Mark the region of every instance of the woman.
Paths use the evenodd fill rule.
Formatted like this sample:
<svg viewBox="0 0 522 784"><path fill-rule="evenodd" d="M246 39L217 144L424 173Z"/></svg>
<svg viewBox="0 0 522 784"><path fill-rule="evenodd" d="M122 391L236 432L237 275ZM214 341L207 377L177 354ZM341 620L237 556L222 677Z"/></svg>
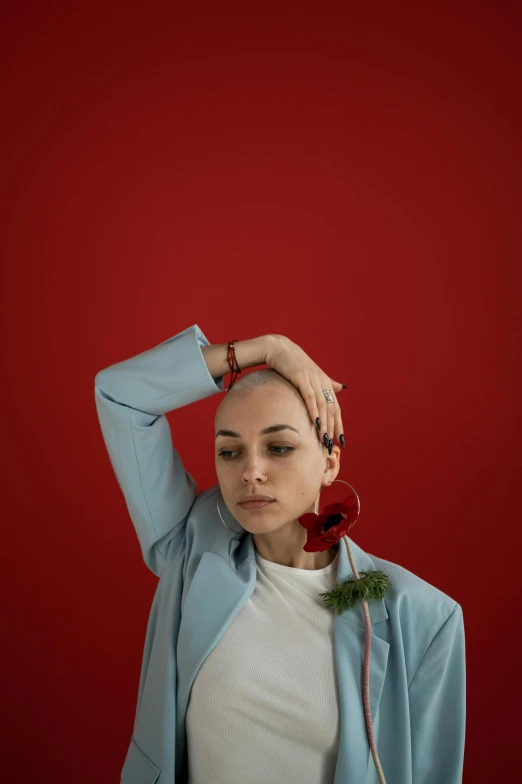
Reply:
<svg viewBox="0 0 522 784"><path fill-rule="evenodd" d="M323 549L305 547L310 535L302 515L317 513L320 491L336 479L340 466L342 418L334 393L342 390L294 343L284 336L268 335L235 343L235 358L240 369L266 364L268 368L248 374L232 385L216 410L214 434L218 485L198 494L198 487L172 444L166 413L223 391L225 374L229 372L226 344L211 345L196 323L148 351L99 371L95 380L95 400L104 441L137 534L145 563L159 578L147 629L133 733L122 771L121 784L266 784L378 784L457 784L462 781L465 728L465 648L462 609L456 601L401 566L364 552L351 539ZM367 622L361 601L338 615L320 597L340 583L358 579L356 573L383 570L390 582L384 598L367 599L372 635L366 638ZM363 704L363 673L366 640L371 641L369 684L370 728ZM265 506L244 505L248 496L260 494L271 499ZM369 731L374 734L378 758L370 750Z"/></svg>

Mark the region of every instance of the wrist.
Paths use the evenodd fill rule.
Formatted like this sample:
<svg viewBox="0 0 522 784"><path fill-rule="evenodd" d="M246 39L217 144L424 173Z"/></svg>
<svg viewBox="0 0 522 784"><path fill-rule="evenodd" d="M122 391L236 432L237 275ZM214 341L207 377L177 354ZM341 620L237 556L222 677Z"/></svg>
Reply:
<svg viewBox="0 0 522 784"><path fill-rule="evenodd" d="M273 336L269 335L264 335L240 341L236 341L234 348L237 362L240 369L251 367L267 363L267 359L273 346Z"/></svg>

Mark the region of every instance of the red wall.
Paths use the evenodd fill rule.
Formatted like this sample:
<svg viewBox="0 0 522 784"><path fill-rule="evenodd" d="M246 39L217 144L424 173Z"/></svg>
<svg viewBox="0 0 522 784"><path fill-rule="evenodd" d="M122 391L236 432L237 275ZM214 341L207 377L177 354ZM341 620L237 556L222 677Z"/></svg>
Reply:
<svg viewBox="0 0 522 784"><path fill-rule="evenodd" d="M520 672L516 627L520 587L520 392L521 317L520 7L519 3L377 4L286 3L281 7L243 3L142 4L26 2L3 8L3 283L4 537L2 576L4 743L2 770L5 781L111 784L119 779L133 724L146 623L157 580L146 568L102 441L94 404L94 376L101 368L151 347L196 322L213 343L276 331L292 337L326 371L349 386L341 393L347 446L339 476L351 482L361 497L361 514L352 538L369 552L401 564L462 603L467 638L468 711L465 784L510 780L518 764ZM220 395L168 415L176 445L202 490L215 483L212 426Z"/></svg>

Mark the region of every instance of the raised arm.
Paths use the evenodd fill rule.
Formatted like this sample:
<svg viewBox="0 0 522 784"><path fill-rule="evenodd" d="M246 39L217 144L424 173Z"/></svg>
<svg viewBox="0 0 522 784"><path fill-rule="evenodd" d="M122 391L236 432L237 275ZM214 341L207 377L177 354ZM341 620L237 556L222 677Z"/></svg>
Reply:
<svg viewBox="0 0 522 784"><path fill-rule="evenodd" d="M101 370L95 377L95 401L102 434L112 466L136 531L145 563L157 576L175 553L183 553L186 519L197 496L198 484L184 468L179 452L174 448L166 413L224 390L224 375L229 372L226 344L211 345L199 327L196 323L151 349ZM240 369L264 363L267 336L236 342L235 351Z"/></svg>

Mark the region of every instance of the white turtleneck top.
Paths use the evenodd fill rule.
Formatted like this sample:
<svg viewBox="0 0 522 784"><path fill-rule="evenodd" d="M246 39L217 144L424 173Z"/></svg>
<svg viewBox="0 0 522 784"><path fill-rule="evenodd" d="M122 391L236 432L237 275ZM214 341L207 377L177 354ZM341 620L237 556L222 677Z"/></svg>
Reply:
<svg viewBox="0 0 522 784"><path fill-rule="evenodd" d="M193 683L186 715L189 784L331 784L334 778L339 739L339 705L333 634L334 626L334 609L326 607L320 594L336 587L339 551L331 564L321 569L307 570L282 565L262 558L256 550L256 585L252 594L203 663Z"/></svg>

